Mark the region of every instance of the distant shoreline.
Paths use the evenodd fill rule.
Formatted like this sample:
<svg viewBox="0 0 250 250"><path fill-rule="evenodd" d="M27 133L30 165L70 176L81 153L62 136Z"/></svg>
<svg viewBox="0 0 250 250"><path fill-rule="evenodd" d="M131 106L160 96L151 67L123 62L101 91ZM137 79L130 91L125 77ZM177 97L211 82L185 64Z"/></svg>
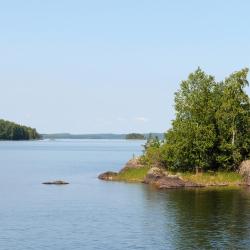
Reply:
<svg viewBox="0 0 250 250"><path fill-rule="evenodd" d="M51 141L68 140L98 140L102 141L109 140L120 141L118 140L127 141L141 141L146 142L146 140L140 139L133 139L117 138L42 138L40 139L21 140L8 140L0 139L0 142L28 142L45 141Z"/></svg>
<svg viewBox="0 0 250 250"><path fill-rule="evenodd" d="M44 139L86 139L121 139L134 140L138 140L136 139L129 139L127 138L129 134L117 134L107 133L99 134L79 134L61 133L57 133L55 134L41 134L43 140ZM164 134L162 133L142 133L146 140L150 135L154 137L159 137L157 138L162 139L164 138Z"/></svg>

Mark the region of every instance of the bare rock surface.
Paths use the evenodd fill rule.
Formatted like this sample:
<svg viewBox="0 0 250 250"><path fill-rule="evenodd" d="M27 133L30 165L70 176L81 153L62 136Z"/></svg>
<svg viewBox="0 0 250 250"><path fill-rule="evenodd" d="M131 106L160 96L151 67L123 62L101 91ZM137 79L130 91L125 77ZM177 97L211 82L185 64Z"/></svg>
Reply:
<svg viewBox="0 0 250 250"><path fill-rule="evenodd" d="M244 181L244 185L245 184L250 186L250 160L246 160L242 162L239 167L239 172L242 176Z"/></svg>
<svg viewBox="0 0 250 250"><path fill-rule="evenodd" d="M169 188L176 188L185 187L185 182L180 179L181 178L175 177L170 177L166 176L162 178L161 178L154 183L156 187L160 189Z"/></svg>
<svg viewBox="0 0 250 250"><path fill-rule="evenodd" d="M103 173L98 176L99 179L104 180L108 180L109 181L114 180L114 179L118 174L118 173L110 171Z"/></svg>
<svg viewBox="0 0 250 250"><path fill-rule="evenodd" d="M175 175L169 175L161 169L156 167L152 167L148 172L144 180L144 183L149 184L151 184L160 189L178 188L191 187L202 187L202 185L187 181L182 180L179 176Z"/></svg>
<svg viewBox="0 0 250 250"><path fill-rule="evenodd" d="M152 168L148 171L146 176L144 180L144 183L149 184L155 183L155 182L164 177L165 177L165 174L163 170L159 168L155 167Z"/></svg>

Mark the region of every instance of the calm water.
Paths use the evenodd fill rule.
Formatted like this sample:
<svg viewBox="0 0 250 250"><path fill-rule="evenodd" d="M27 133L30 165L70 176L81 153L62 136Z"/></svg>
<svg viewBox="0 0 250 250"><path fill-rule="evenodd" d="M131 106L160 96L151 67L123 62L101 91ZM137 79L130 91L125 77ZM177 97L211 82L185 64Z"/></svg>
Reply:
<svg viewBox="0 0 250 250"><path fill-rule="evenodd" d="M142 184L130 184L99 181L96 177L99 173L108 170L118 170L134 154L140 154L143 141L73 140L63 141L9 142L0 142L0 196L1 200L0 211L0 249L8 250L81 249L151 249L250 249L250 191L245 189L237 190L179 190L157 191L150 187ZM41 182L55 179L64 179L72 184L65 186L43 186Z"/></svg>

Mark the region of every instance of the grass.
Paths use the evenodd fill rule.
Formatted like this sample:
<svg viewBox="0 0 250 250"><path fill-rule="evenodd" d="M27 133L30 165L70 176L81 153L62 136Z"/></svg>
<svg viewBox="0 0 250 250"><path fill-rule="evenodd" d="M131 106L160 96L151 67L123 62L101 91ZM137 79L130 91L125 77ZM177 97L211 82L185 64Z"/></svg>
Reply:
<svg viewBox="0 0 250 250"><path fill-rule="evenodd" d="M127 169L120 173L118 175L115 179L120 180L118 181L135 182L142 182L147 173L149 169L148 167L143 167L141 168L131 168Z"/></svg>
<svg viewBox="0 0 250 250"><path fill-rule="evenodd" d="M236 172L224 172L218 171L220 172L208 172L200 174L195 174L191 172L187 172L177 173L184 181L192 181L190 182L201 184L205 186L238 186L238 184L242 182L242 177ZM141 168L129 168L125 170L118 174L115 178L115 180L119 181L132 182L142 182L144 179L147 173L150 168L148 167L143 167Z"/></svg>
<svg viewBox="0 0 250 250"><path fill-rule="evenodd" d="M197 174L192 173L188 172L185 172L180 174L183 180L190 181L196 183L197 183L208 186L225 185L231 186L235 186L237 185L242 181L242 177L236 172L217 172Z"/></svg>

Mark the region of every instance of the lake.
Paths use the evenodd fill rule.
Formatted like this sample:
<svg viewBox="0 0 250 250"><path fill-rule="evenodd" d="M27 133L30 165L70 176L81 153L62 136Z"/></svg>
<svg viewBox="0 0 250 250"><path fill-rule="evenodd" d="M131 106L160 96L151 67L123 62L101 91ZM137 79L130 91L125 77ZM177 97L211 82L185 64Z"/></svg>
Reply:
<svg viewBox="0 0 250 250"><path fill-rule="evenodd" d="M97 179L98 174L108 170L118 171L133 155L141 155L143 141L107 140L57 140L53 141L0 142L0 196L1 200L0 211L0 249L7 250L32 250L93 249L163 249L250 249L250 189L220 189L158 190L143 184L131 184L115 182L106 182ZM70 185L60 186L47 186L40 183L56 179L60 179L70 182Z"/></svg>

